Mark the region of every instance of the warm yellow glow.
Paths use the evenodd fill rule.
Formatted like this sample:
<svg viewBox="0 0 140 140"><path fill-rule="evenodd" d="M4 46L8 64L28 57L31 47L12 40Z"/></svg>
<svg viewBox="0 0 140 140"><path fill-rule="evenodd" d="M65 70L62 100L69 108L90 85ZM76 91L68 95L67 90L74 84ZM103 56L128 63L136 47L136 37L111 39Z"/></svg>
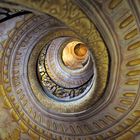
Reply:
<svg viewBox="0 0 140 140"><path fill-rule="evenodd" d="M88 50L85 44L82 43L77 41L73 41L69 43L68 43L64 49L63 50L62 55L62 59L65 65L72 69L75 69L82 68L85 61L87 60L89 52L88 54Z"/></svg>
<svg viewBox="0 0 140 140"><path fill-rule="evenodd" d="M74 49L74 53L78 56L81 57L86 55L87 51L88 51L86 46L83 44L77 44Z"/></svg>

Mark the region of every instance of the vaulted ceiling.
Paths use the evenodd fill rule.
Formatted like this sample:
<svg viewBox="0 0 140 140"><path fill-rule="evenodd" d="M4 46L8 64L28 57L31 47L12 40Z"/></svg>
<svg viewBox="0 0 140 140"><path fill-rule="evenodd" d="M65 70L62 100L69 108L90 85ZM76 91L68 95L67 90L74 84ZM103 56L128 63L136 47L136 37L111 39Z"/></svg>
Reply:
<svg viewBox="0 0 140 140"><path fill-rule="evenodd" d="M140 140L140 0L73 0L1 0L0 3L0 140Z"/></svg>

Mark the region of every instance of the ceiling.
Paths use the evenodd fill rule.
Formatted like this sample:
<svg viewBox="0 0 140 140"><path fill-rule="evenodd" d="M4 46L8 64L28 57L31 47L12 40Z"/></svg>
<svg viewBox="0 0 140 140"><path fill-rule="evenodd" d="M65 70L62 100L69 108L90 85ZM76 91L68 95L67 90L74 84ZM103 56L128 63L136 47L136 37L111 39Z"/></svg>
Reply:
<svg viewBox="0 0 140 140"><path fill-rule="evenodd" d="M2 0L0 3L0 78L0 139L4 140L94 140L140 140L140 59L140 17L140 1L138 0L75 0L19 0Z"/></svg>

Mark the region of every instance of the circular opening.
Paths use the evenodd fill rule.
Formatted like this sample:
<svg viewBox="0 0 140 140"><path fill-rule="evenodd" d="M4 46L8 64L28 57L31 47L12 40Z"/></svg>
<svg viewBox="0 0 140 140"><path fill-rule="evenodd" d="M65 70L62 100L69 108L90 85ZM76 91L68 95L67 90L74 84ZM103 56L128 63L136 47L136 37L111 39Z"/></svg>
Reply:
<svg viewBox="0 0 140 140"><path fill-rule="evenodd" d="M69 43L65 46L65 47L62 52L62 60L65 66L66 66L71 69L79 69L84 67L89 57L88 58L89 54L88 49L86 45L77 41L73 41Z"/></svg>
<svg viewBox="0 0 140 140"><path fill-rule="evenodd" d="M88 51L86 46L83 44L78 44L74 47L74 51L75 55L78 55L76 56L81 57L86 56L87 52Z"/></svg>

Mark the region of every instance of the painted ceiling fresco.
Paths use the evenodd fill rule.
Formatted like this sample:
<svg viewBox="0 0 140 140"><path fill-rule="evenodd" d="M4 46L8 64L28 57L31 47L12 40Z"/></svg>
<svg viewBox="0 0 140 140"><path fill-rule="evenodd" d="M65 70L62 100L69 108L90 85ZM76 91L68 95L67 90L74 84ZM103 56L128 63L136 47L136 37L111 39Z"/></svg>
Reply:
<svg viewBox="0 0 140 140"><path fill-rule="evenodd" d="M140 0L59 0L1 0L0 3L0 140L140 140Z"/></svg>

